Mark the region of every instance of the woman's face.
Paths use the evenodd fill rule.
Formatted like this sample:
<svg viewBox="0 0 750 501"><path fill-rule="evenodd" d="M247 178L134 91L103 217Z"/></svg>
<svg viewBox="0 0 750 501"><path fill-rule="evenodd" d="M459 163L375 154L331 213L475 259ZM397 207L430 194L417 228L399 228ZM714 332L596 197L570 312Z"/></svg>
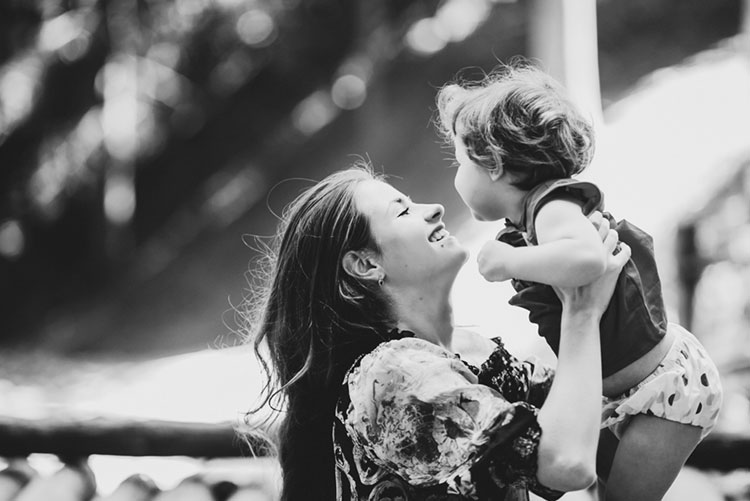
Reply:
<svg viewBox="0 0 750 501"><path fill-rule="evenodd" d="M369 220L374 238L381 250L380 262L385 271L385 280L391 285L420 286L422 282L438 285L443 278L446 284L452 284L458 271L468 257L468 251L452 236L445 229L442 219L444 208L438 204L421 204L412 202L408 197L386 183L374 180L361 182L353 195L358 208Z"/></svg>

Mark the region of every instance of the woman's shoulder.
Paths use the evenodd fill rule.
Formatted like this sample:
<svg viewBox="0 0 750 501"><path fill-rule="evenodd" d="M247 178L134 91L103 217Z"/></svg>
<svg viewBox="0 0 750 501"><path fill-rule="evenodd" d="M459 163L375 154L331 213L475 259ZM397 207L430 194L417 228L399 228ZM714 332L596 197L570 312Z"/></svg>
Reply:
<svg viewBox="0 0 750 501"><path fill-rule="evenodd" d="M451 352L429 341L413 336L409 336L386 341L380 344L372 351L364 356L378 358L386 355L392 355L401 356L401 354L414 350L422 351L426 351L437 356L442 356Z"/></svg>
<svg viewBox="0 0 750 501"><path fill-rule="evenodd" d="M403 337L382 342L369 352L361 356L354 362L345 375L343 382L343 394L348 396L346 400L355 399L363 392L367 393L373 382L381 382L388 386L392 386L395 381L408 387L419 378L420 366L431 365L437 360L459 358L447 350L425 340L414 337Z"/></svg>
<svg viewBox="0 0 750 501"><path fill-rule="evenodd" d="M414 337L405 337L403 338L386 341L378 345L375 349L364 355L352 366L347 375L346 381L350 386L359 379L365 377L369 380L378 379L384 380L386 375L390 380L396 374L419 373L419 367L439 359L458 360L458 356L450 351L426 340Z"/></svg>
<svg viewBox="0 0 750 501"><path fill-rule="evenodd" d="M376 370L389 372L395 370L417 353L422 357L426 356L447 358L455 356L450 352L439 346L425 340L414 337L403 337L382 342L369 352L357 359L347 373L347 381L363 372L368 372Z"/></svg>
<svg viewBox="0 0 750 501"><path fill-rule="evenodd" d="M452 347L454 352L471 364L478 367L496 350L503 344L500 338L489 338L475 331L463 328L458 328L454 330Z"/></svg>

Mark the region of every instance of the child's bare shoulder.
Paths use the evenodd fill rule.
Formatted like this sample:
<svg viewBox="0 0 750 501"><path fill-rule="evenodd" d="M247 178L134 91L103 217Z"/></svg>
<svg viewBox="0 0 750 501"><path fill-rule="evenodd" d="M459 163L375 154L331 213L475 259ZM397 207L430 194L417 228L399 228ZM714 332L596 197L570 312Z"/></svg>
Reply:
<svg viewBox="0 0 750 501"><path fill-rule="evenodd" d="M531 192L532 200L529 207L533 213L534 218L537 219L541 212L553 215L560 212L562 215L577 216L581 214L585 216L596 210L601 210L603 205L603 193L595 183L573 179L562 179L551 183L544 183Z"/></svg>
<svg viewBox="0 0 750 501"><path fill-rule="evenodd" d="M561 194L559 197L551 198L538 208L535 215L535 225L537 228L548 227L555 227L567 221L575 220L579 220L586 217L584 213L584 203L577 199L569 195Z"/></svg>

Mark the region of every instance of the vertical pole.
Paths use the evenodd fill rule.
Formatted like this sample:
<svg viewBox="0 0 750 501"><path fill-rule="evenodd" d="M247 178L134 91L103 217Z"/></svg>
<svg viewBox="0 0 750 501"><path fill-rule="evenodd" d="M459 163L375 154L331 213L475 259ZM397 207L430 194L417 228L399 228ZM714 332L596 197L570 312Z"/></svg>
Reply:
<svg viewBox="0 0 750 501"><path fill-rule="evenodd" d="M741 22L740 31L742 39L742 43L745 51L745 55L750 59L750 0L744 0L742 5Z"/></svg>
<svg viewBox="0 0 750 501"><path fill-rule="evenodd" d="M529 7L528 53L531 58L538 61L544 69L566 87L569 97L597 127L603 123L602 116L598 61L596 13L596 0L531 0L527 3Z"/></svg>

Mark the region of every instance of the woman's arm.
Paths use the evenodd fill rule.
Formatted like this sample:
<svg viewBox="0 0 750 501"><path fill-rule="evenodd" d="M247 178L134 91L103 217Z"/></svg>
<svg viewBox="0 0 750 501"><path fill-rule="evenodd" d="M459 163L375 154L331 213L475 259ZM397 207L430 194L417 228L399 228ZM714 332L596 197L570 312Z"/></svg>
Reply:
<svg viewBox="0 0 750 501"><path fill-rule="evenodd" d="M610 300L620 271L630 257L630 249L621 243L621 251L616 255L612 255L618 242L617 233L609 229L603 244L608 256L607 269L604 275L587 286L556 289L563 304L560 345L556 375L546 402L540 410L538 418L543 433L540 441L537 477L542 484L551 488L565 491L585 488L595 480L595 458L599 432L602 385L599 322Z"/></svg>

